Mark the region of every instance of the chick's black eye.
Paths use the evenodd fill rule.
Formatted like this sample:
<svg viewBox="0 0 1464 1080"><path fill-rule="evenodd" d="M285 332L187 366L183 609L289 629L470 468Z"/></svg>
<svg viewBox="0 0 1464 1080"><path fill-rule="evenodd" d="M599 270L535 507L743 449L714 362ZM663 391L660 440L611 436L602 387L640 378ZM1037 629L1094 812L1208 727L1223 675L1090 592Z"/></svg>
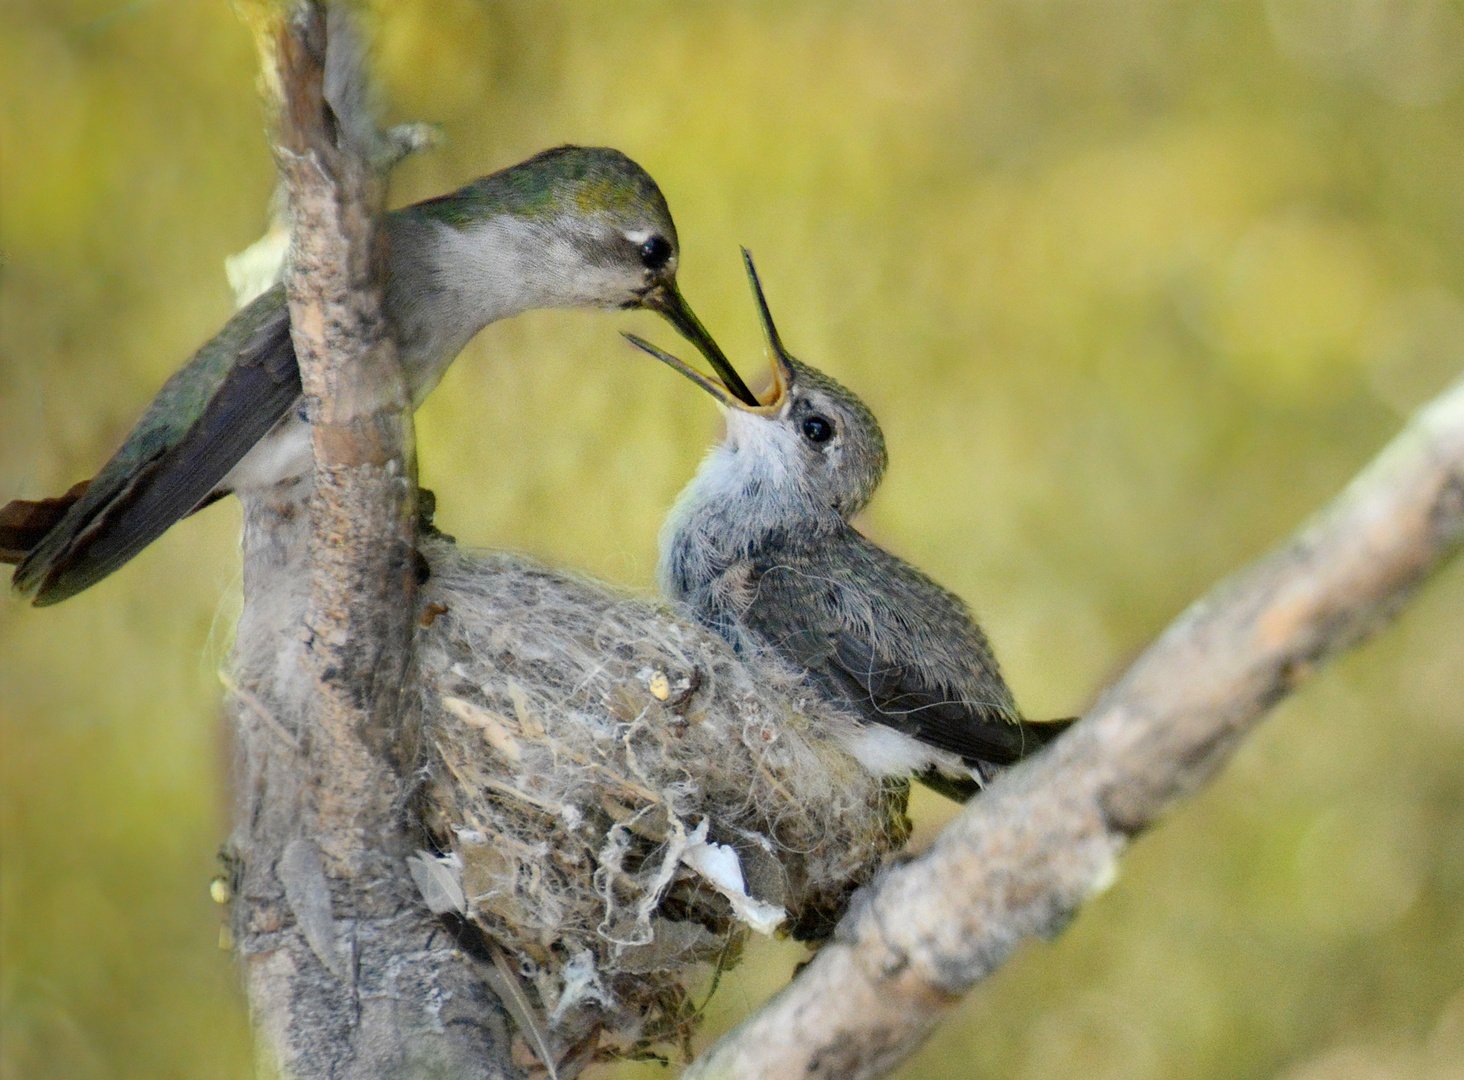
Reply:
<svg viewBox="0 0 1464 1080"><path fill-rule="evenodd" d="M652 270L658 270L665 266L672 254L672 246L663 236L655 235L645 241L640 248L641 260L646 267Z"/></svg>
<svg viewBox="0 0 1464 1080"><path fill-rule="evenodd" d="M827 419L818 415L812 415L805 418L802 422L801 429L804 436L812 443L821 444L829 440L834 432L833 424Z"/></svg>

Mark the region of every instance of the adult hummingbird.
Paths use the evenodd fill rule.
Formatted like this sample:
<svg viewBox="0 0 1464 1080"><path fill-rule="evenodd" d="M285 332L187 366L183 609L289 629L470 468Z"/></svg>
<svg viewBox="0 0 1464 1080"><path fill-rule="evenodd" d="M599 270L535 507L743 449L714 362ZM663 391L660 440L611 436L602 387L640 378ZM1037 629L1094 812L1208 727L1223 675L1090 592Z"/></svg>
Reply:
<svg viewBox="0 0 1464 1080"><path fill-rule="evenodd" d="M755 405L755 399L682 297L676 281L679 253L676 229L661 190L640 166L615 149L562 146L477 180L457 191L389 213L382 222L389 253L383 305L396 330L400 358L414 408L423 401L467 342L489 323L539 307L643 308L660 313L707 357L733 395ZM53 499L12 502L0 510L0 561L18 563L12 584L39 606L63 601L119 568L182 517L233 491L271 485L310 472L312 456L284 288L278 284L242 309L165 384L120 449L94 478Z"/></svg>
<svg viewBox="0 0 1464 1080"><path fill-rule="evenodd" d="M708 377L631 334L633 343L690 378L721 404L726 415L726 434L679 497L660 535L659 577L662 591L732 643L739 653L768 648L805 671L822 694L845 705L863 721L848 750L875 775L914 777L959 800L973 795L995 766L1011 764L1046 743L1071 722L1033 723L1023 720L983 632L961 599L855 530L849 520L869 503L888 465L885 441L874 414L853 392L786 352L775 326L749 254L743 256L771 354L773 382L764 402L748 402L728 381Z"/></svg>

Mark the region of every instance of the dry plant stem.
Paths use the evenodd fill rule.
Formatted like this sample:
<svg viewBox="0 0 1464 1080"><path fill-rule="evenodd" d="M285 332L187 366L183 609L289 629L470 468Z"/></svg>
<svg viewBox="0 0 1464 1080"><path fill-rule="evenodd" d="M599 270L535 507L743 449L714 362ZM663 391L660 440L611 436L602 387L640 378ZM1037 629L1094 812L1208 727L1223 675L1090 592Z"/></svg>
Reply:
<svg viewBox="0 0 1464 1080"><path fill-rule="evenodd" d="M421 907L403 859L410 845L402 805L415 742L414 717L402 690L410 674L414 587L412 555L415 492L410 409L393 339L381 309L381 263L374 226L383 186L365 147L351 145L355 126L329 102L326 44L350 29L315 4L299 4L263 32L267 80L280 96L277 157L289 194L293 241L287 285L294 341L312 424L315 465L313 482L246 506L246 610L235 655L275 651L282 658L272 678L248 689L248 708L235 708L241 755L238 823L233 842L242 870L234 924L261 1056L287 1077L369 1078L438 1075L485 1077L507 1073L507 1042L493 1006ZM270 593L291 599L263 617ZM296 583L273 580L284 573L304 577Z"/></svg>
<svg viewBox="0 0 1464 1080"><path fill-rule="evenodd" d="M945 830L926 853L889 873L844 921L835 940L777 997L708 1051L685 1075L696 1078L866 1078L884 1075L912 1053L958 996L1000 966L1023 939L1058 934L1085 900L1111 883L1123 844L1215 774L1255 723L1323 660L1362 639L1384 622L1464 538L1464 388L1461 382L1425 409L1328 508L1277 549L1218 586L1183 614L1070 733L1048 752L1001 778Z"/></svg>

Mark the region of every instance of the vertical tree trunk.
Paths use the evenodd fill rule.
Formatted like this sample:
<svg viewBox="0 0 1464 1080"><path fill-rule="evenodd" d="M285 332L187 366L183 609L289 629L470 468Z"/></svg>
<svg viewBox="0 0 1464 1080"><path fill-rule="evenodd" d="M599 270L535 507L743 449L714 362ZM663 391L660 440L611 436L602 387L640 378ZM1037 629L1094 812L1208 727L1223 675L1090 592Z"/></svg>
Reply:
<svg viewBox="0 0 1464 1080"><path fill-rule="evenodd" d="M414 592L415 487L410 405L390 328L381 309L381 253L374 226L382 207L381 144L367 114L359 51L344 20L308 2L286 12L251 10L265 61L265 82L278 96L278 160L289 194L292 236L287 285L293 336L312 427L314 478L245 497L244 564L245 607L236 644L232 709L238 729L235 933L260 1052L288 1077L485 1077L509 1075L507 1032L497 1003L422 906L403 859L415 846L403 808L417 741L410 685Z"/></svg>

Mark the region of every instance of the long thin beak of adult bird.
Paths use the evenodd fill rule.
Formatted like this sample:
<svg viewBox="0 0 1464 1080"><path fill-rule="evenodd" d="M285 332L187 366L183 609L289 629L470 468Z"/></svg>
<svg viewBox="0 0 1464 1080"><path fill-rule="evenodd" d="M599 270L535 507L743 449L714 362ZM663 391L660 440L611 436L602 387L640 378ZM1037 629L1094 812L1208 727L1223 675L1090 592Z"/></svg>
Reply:
<svg viewBox="0 0 1464 1080"><path fill-rule="evenodd" d="M669 280L655 287L646 297L643 303L646 308L657 312L667 319L679 333L696 347L711 365L727 390L743 403L753 407L759 405L756 398L681 295L674 280Z"/></svg>

